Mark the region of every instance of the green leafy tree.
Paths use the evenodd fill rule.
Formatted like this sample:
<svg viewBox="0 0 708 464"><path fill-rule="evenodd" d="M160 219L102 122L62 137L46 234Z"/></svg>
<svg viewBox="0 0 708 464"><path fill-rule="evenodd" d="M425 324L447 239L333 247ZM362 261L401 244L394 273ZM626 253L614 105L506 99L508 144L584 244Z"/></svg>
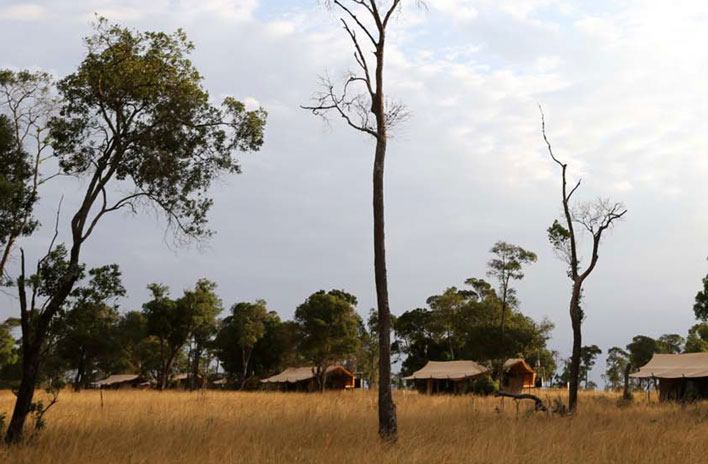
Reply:
<svg viewBox="0 0 708 464"><path fill-rule="evenodd" d="M39 198L38 194L39 186L50 178L42 175L41 166L49 157L45 152L48 146L48 121L55 114L56 102L51 92L53 80L48 73L23 71L18 72L2 69L0 73L0 283L6 278L6 267L12 251L19 237L28 235L36 230L38 223L33 216L34 208Z"/></svg>
<svg viewBox="0 0 708 464"><path fill-rule="evenodd" d="M614 391L623 388L624 382L624 375L629 359L629 353L623 349L615 346L609 349L606 361L606 370L602 377L605 382L607 390Z"/></svg>
<svg viewBox="0 0 708 464"><path fill-rule="evenodd" d="M72 293L69 311L58 326L57 348L58 354L76 374L73 381L74 390L79 391L93 380L92 373L102 364L104 368L110 364L112 355L117 351L117 341L114 337L114 326L119 318L117 306L110 302L126 293L121 281L121 272L116 264L92 269L89 272L90 280L86 286L77 287Z"/></svg>
<svg viewBox="0 0 708 464"><path fill-rule="evenodd" d="M406 376L421 368L431 359L435 360L444 359L447 347L439 342L439 338L436 333L437 325L432 322L433 316L432 312L423 308L417 308L405 312L398 317L394 326L396 337L394 344L394 352L406 358L402 361L401 375Z"/></svg>
<svg viewBox="0 0 708 464"><path fill-rule="evenodd" d="M694 352L708 352L708 323L700 323L691 327L688 333L685 346L685 352L689 353Z"/></svg>
<svg viewBox="0 0 708 464"><path fill-rule="evenodd" d="M300 326L302 336L300 346L300 351L305 358L313 364L320 389L324 392L328 367L345 360L355 355L359 344L357 333L359 318L355 310L356 298L348 293L338 290L327 292L322 290L313 294L295 310L295 320Z"/></svg>
<svg viewBox="0 0 708 464"><path fill-rule="evenodd" d="M233 329L241 357L241 365L242 369L240 374L241 384L241 388L244 388L248 378L248 373L249 365L254 348L259 340L265 336L267 319L274 316L267 309L265 300L259 300L254 303L243 302L233 305L231 309L232 314L224 323L230 324Z"/></svg>
<svg viewBox="0 0 708 464"><path fill-rule="evenodd" d="M286 367L291 367L301 362L297 348L300 339L299 326L293 321L281 321L277 313L270 311L263 320L264 333L255 343L251 349L248 357L248 366L244 367L243 347L239 335L240 331L233 316L229 316L222 321L214 343L215 354L229 377L233 380L242 382L243 372L251 372L255 377L260 378L272 375Z"/></svg>
<svg viewBox="0 0 708 464"><path fill-rule="evenodd" d="M161 390L167 388L170 379L174 371L175 363L183 353L183 349L190 340L199 339L199 343L206 343L201 338L208 334L208 327L221 310L221 303L214 293L215 285L207 280L203 279L196 284L194 291L186 291L182 298L174 300L169 297L169 289L165 286L151 283L148 287L153 296L152 300L142 305L147 324L147 334L156 338L159 343L160 370L158 380L158 385ZM204 350L204 345L193 349Z"/></svg>
<svg viewBox="0 0 708 464"><path fill-rule="evenodd" d="M14 364L19 360L19 356L16 344L16 341L12 333L15 328L19 327L20 323L19 319L15 318L9 318L0 324L0 370L1 372L6 365Z"/></svg>
<svg viewBox="0 0 708 464"><path fill-rule="evenodd" d="M223 310L222 302L216 294L216 284L206 279L200 279L196 284L193 290L187 290L178 303L187 314L190 320L190 345L189 356L191 365L190 386L193 391L204 384L199 381L203 366L205 371L209 363L207 359L203 359L217 331L217 317ZM206 379L205 375L200 378Z"/></svg>
<svg viewBox="0 0 708 464"><path fill-rule="evenodd" d="M359 347L356 357L356 370L361 373L362 378L367 382L370 388L374 388L378 382L378 371L377 369L379 357L378 334L378 315L375 309L371 308L365 323L360 320L358 326ZM397 317L393 323L394 329L397 325ZM397 349L394 347L391 352L396 353Z"/></svg>
<svg viewBox="0 0 708 464"><path fill-rule="evenodd" d="M169 287L153 283L147 286L152 295L152 299L143 305L143 310L147 323L147 335L154 336L159 342L160 370L158 380L158 387L161 391L166 388L172 373L172 366L178 354L186 344L190 333L190 322L183 306L178 305L176 300L169 298Z"/></svg>
<svg viewBox="0 0 708 464"><path fill-rule="evenodd" d="M591 345L589 346L583 346L581 349L581 374L585 381L585 388L590 390L589 377L589 372L591 371L595 364L597 356L601 354L602 350L596 345Z"/></svg>
<svg viewBox="0 0 708 464"><path fill-rule="evenodd" d="M656 339L657 347L657 352L667 354L679 354L684 350L684 346L686 341L683 337L677 334L665 334Z"/></svg>
<svg viewBox="0 0 708 464"><path fill-rule="evenodd" d="M111 368L111 373L138 373L146 376L152 371L159 371L159 361L155 355L159 350L158 348L152 349L152 340L148 333L148 327L146 315L139 311L130 311L120 315L119 319L114 326L114 333L113 337L117 342L118 347Z"/></svg>
<svg viewBox="0 0 708 464"><path fill-rule="evenodd" d="M434 325L433 332L437 334L441 338L441 342L446 343L449 351L449 359L454 361L456 352L463 343L458 333L455 329L456 323L460 316L460 312L474 294L468 292L460 291L455 287L451 287L442 294L429 297L426 301L430 309L433 316L431 321Z"/></svg>
<svg viewBox="0 0 708 464"><path fill-rule="evenodd" d="M239 165L233 156L238 152L257 150L262 145L266 114L262 109L247 111L243 104L231 98L225 99L221 107L214 106L202 85L202 77L189 58L193 46L182 31L171 34L137 31L110 24L104 19L98 19L95 34L85 39L87 54L76 71L58 82L57 88L61 103L59 115L50 121L50 138L54 154L63 174L84 179L82 199L71 219L71 243L67 260L47 303L36 317L21 310L23 340L28 340L22 347L22 377L12 418L7 429L6 442L13 443L20 441L26 417L30 411L44 346L50 325L58 317L81 274L81 249L105 215L126 208L136 211L141 207L155 208L163 213L180 238L189 239L208 238L207 214L213 200L206 193L214 178L221 174L239 172Z"/></svg>
<svg viewBox="0 0 708 464"><path fill-rule="evenodd" d="M602 198L592 203L573 205L572 198L580 186L580 179L571 188L568 184L567 175L568 164L559 160L555 155L546 133L545 118L541 110L542 134L552 161L560 167L561 175L561 202L563 209L563 217L562 224L556 219L547 231L549 240L557 254L568 266L567 275L572 282L572 288L569 307L573 337L573 342L570 367L569 392L569 411L576 411L578 399L578 389L581 377L582 323L585 316L581 307L581 301L584 283L595 269L599 259L599 250L603 235L625 216L627 211L621 203ZM585 267L581 269L581 256L578 245L578 240L583 232L587 233L591 238L592 245L589 261Z"/></svg>
<svg viewBox="0 0 708 464"><path fill-rule="evenodd" d="M511 285L512 281L523 279L524 275L523 270L524 265L536 262L537 255L518 246L502 241L497 241L490 251L495 256L487 263L488 269L487 275L497 281L498 285L498 293L501 303L500 340L504 343L505 337L506 321L509 306L515 307L518 302L516 298L516 291ZM498 378L501 386L503 378L503 366L506 359L500 359L498 366Z"/></svg>
<svg viewBox="0 0 708 464"><path fill-rule="evenodd" d="M454 287L448 289L441 295L428 298L430 309L420 308L405 312L396 319L395 327L397 339L394 345L394 352L404 356L401 373L407 375L420 368L429 360L452 360L451 341L456 359L471 359L487 363L511 357L522 357L534 364L538 361L548 368L548 375L552 375L556 368L553 354L546 345L554 325L547 320L537 322L521 313L518 309L509 306L504 340L500 339L498 331L502 305L491 285L480 279L467 279L473 290L459 290Z"/></svg>
<svg viewBox="0 0 708 464"><path fill-rule="evenodd" d="M626 348L629 353L629 360L633 368L634 369L638 369L647 364L651 359L654 354L658 352L657 341L649 336L638 335L632 338L632 342L627 345Z"/></svg>
<svg viewBox="0 0 708 464"><path fill-rule="evenodd" d="M695 316L697 319L703 322L708 322L708 274L702 280L703 288L696 294L695 301L693 308Z"/></svg>

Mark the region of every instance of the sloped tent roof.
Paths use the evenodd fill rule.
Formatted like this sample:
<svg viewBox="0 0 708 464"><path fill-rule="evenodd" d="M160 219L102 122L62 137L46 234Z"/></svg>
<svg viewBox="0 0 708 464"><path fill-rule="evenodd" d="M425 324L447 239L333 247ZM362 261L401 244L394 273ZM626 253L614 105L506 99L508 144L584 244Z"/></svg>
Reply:
<svg viewBox="0 0 708 464"><path fill-rule="evenodd" d="M94 383L94 385L101 386L105 386L117 384L125 382L130 382L136 380L143 380L142 376L135 374L121 374L117 375L112 375L106 378L107 379L100 380Z"/></svg>
<svg viewBox="0 0 708 464"><path fill-rule="evenodd" d="M421 369L415 372L410 376L404 378L404 380L433 379L447 379L458 380L460 379L474 377L488 373L490 370L473 361L465 360L457 361L430 361Z"/></svg>
<svg viewBox="0 0 708 464"><path fill-rule="evenodd" d="M513 369L515 372L519 372L532 374L536 372L524 359L518 358L509 359L505 362L503 367L505 371L509 371Z"/></svg>
<svg viewBox="0 0 708 464"><path fill-rule="evenodd" d="M261 380L262 383L295 383L308 380L315 378L315 373L314 368L310 366L304 367L295 367L287 368L280 373L271 377ZM326 371L328 375L335 373L343 374L347 376L354 377L354 375L348 370L342 366L337 365L335 366L329 366Z"/></svg>
<svg viewBox="0 0 708 464"><path fill-rule="evenodd" d="M651 360L637 372L629 375L630 377L637 378L693 378L708 377L708 353L688 353L684 354L654 354Z"/></svg>

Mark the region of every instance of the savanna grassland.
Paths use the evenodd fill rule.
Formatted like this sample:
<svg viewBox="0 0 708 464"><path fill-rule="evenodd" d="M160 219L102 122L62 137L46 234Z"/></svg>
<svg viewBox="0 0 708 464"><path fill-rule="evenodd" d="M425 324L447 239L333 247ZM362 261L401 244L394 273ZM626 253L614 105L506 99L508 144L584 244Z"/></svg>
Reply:
<svg viewBox="0 0 708 464"><path fill-rule="evenodd" d="M282 462L293 463L424 463L458 462L475 463L522 462L567 463L635 463L704 462L708 460L708 404L687 405L647 403L644 396L628 407L618 407L616 395L582 393L579 413L574 417L547 416L541 413L531 413L529 403L516 408L513 400L506 399L503 410L499 399L468 396L428 396L407 392L397 392L400 440L396 446L380 445L377 439L376 400L373 392L309 394L216 392L194 393L182 392L104 391L104 407L96 390L79 393L62 392L58 403L48 412L46 429L31 444L13 448L0 448L0 463L202 463L206 464ZM13 398L11 392L1 391L0 412L10 412Z"/></svg>

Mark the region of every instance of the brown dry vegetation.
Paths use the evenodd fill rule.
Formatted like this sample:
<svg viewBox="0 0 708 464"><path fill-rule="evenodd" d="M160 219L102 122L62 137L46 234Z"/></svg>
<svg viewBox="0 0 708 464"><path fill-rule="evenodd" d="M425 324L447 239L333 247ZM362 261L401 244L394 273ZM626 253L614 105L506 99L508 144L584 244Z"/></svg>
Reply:
<svg viewBox="0 0 708 464"><path fill-rule="evenodd" d="M378 443L375 396L372 392L308 394L213 392L200 393L174 392L104 392L105 407L101 408L99 392L89 391L81 393L62 392L59 402L47 415L47 427L32 445L9 449L0 447L0 463L252 463L275 462L302 463L431 463L454 462L479 463L522 462L522 458L544 463L633 463L706 462L708 456L708 403L686 406L650 403L643 397L630 406L619 408L616 395L586 393L581 395L580 412L574 417L551 417L529 411L530 405L525 403L516 408L513 401L506 399L503 412L497 412L501 399L466 396L427 396L406 392L396 392L400 423L400 442L391 448ZM11 392L0 391L0 412L9 412L13 399Z"/></svg>

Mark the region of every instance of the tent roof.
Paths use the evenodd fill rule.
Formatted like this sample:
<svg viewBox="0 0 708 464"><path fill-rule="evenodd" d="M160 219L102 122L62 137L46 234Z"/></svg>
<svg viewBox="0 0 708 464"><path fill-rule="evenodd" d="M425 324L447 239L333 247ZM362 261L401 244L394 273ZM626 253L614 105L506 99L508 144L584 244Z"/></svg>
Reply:
<svg viewBox="0 0 708 464"><path fill-rule="evenodd" d="M404 380L427 379L460 379L478 376L490 371L486 368L473 361L465 360L459 361L430 361L421 369L415 372L411 376L403 378Z"/></svg>
<svg viewBox="0 0 708 464"><path fill-rule="evenodd" d="M684 377L689 378L693 378L708 377L708 353L687 353L685 354L654 354L651 360L637 372L629 375L630 377L637 378L680 378Z"/></svg>
<svg viewBox="0 0 708 464"><path fill-rule="evenodd" d="M530 373L531 374L535 373L534 369L523 359L519 358L515 358L513 359L509 359L505 362L503 367L505 371L513 370L516 372Z"/></svg>
<svg viewBox="0 0 708 464"><path fill-rule="evenodd" d="M117 375L112 375L102 380L95 382L95 385L111 385L125 382L129 382L137 379L141 379L141 376L136 374L121 374Z"/></svg>
<svg viewBox="0 0 708 464"><path fill-rule="evenodd" d="M287 368L280 373L271 377L261 380L262 383L295 383L315 378L315 368L311 366L306 366L304 367L293 367ZM327 367L327 374L331 374L337 372L352 377L354 377L352 373L342 366L338 365Z"/></svg>

